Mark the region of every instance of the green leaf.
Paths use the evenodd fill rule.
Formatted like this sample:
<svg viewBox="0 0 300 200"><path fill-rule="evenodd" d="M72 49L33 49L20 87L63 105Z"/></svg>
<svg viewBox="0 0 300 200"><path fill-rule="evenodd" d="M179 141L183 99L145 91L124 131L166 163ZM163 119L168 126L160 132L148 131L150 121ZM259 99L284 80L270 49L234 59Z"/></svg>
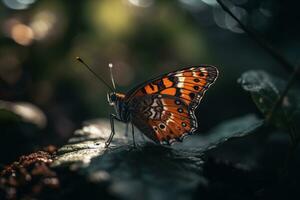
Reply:
<svg viewBox="0 0 300 200"><path fill-rule="evenodd" d="M252 70L246 72L239 78L238 82L241 84L242 88L250 93L254 102L263 115L267 118L276 102L279 98L287 83L288 82L277 77L271 75L264 71L260 70ZM278 127L285 127L290 126L299 114L300 102L300 89L293 89L288 92L287 97L284 97L282 104L273 114L272 121L273 124Z"/></svg>
<svg viewBox="0 0 300 200"><path fill-rule="evenodd" d="M195 148L195 147L204 151L208 149L214 148L230 139L242 137L246 136L254 132L258 129L264 125L264 120L259 118L254 114L246 114L248 115L227 120L221 123L205 134L201 133L197 134L196 137L191 137L187 138L185 142L181 145L176 148Z"/></svg>
<svg viewBox="0 0 300 200"><path fill-rule="evenodd" d="M200 184L206 184L207 180L203 174L202 169L205 162L202 158L205 152L232 138L241 137L252 133L263 125L263 120L258 118L255 115L252 114L242 117L226 121L222 123L207 134L200 133L188 137L181 143L176 144L171 147L153 144L152 142L144 141L142 137L142 133L136 130L137 149L133 149L131 138L131 130L129 129L129 137L127 138L123 135L126 129L124 123L115 123L116 134L109 149L104 149L104 144L110 133L110 125L109 120L95 120L87 123L82 129L75 131L73 136L66 145L60 148L52 166L56 168L70 169L75 170L84 177L95 184L103 185L103 183L108 184L114 196L118 196L127 199L132 199L138 195L141 199L151 196L151 199L172 199L177 198L186 199L190 199ZM161 187L172 184L172 187Z"/></svg>
<svg viewBox="0 0 300 200"><path fill-rule="evenodd" d="M15 113L10 111L6 109L1 109L0 107L0 121L1 123L5 123L12 122L17 123L21 121L22 121L20 116L16 114Z"/></svg>

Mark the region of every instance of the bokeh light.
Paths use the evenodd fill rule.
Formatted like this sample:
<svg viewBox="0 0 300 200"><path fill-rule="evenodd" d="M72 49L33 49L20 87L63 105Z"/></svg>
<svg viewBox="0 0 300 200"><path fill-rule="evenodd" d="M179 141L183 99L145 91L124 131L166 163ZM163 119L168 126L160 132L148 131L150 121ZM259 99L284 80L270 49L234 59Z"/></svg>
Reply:
<svg viewBox="0 0 300 200"><path fill-rule="evenodd" d="M202 0L203 2L209 5L214 6L218 5L217 1L215 0Z"/></svg>
<svg viewBox="0 0 300 200"><path fill-rule="evenodd" d="M226 14L225 15L225 22L227 29L228 29L236 33L244 33L244 32L239 26L236 20L231 17L230 15ZM231 10L235 15L238 18L243 22L247 21L247 11L245 9L238 7L233 7Z"/></svg>
<svg viewBox="0 0 300 200"><path fill-rule="evenodd" d="M13 38L15 42L21 45L22 45L26 46L31 44L34 38L34 33L32 29L28 26L24 24L17 24L12 27L11 34L12 40Z"/></svg>
<svg viewBox="0 0 300 200"><path fill-rule="evenodd" d="M179 2L189 9L192 10L196 10L198 11L206 8L207 6L206 4L201 1L197 0L179 0Z"/></svg>
<svg viewBox="0 0 300 200"><path fill-rule="evenodd" d="M30 22L30 26L34 32L35 36L35 39L40 40L45 38L51 31L53 27L57 20L56 16L52 12L45 10L43 10L34 15L31 24Z"/></svg>
<svg viewBox="0 0 300 200"><path fill-rule="evenodd" d="M21 10L26 9L37 0L2 0L2 1L8 8L16 10Z"/></svg>
<svg viewBox="0 0 300 200"><path fill-rule="evenodd" d="M143 8L150 7L154 2L154 0L128 0L129 3L135 6L140 7L145 7Z"/></svg>
<svg viewBox="0 0 300 200"><path fill-rule="evenodd" d="M132 12L130 12L130 7L125 4L119 0L112 1L108 0L101 1L92 1L87 8L89 10L87 14L91 17L93 25L100 35L104 37L112 37L121 35L125 35L131 31L132 31L133 27L134 18L133 17ZM110 8L114 8L113 10Z"/></svg>
<svg viewBox="0 0 300 200"><path fill-rule="evenodd" d="M17 43L24 46L28 46L28 45L32 44L33 41L35 36L34 32L31 27L24 24L18 19L16 18L10 18L3 23L3 31L6 36L11 38Z"/></svg>
<svg viewBox="0 0 300 200"><path fill-rule="evenodd" d="M4 49L0 51L0 79L4 81L5 83L9 85L13 85L17 83L21 76L23 71L21 65L21 60L17 54L13 52L16 50L12 48L2 48Z"/></svg>
<svg viewBox="0 0 300 200"><path fill-rule="evenodd" d="M23 102L17 102L19 103L15 103L11 104L11 108L13 112L19 115L26 121L36 124L38 127L43 128L46 126L47 120L45 114L37 107L31 104Z"/></svg>
<svg viewBox="0 0 300 200"><path fill-rule="evenodd" d="M213 10L213 15L216 25L224 29L227 29L233 32L238 33L244 33L244 32L239 26L236 20L233 19L230 15L226 13L219 7L215 7ZM246 10L240 7L235 6L231 6L230 9L240 21L244 22L243 23L247 21L248 15Z"/></svg>
<svg viewBox="0 0 300 200"><path fill-rule="evenodd" d="M220 27L220 28L227 29L227 28L225 20L226 13L219 7L214 7L213 10L213 17L216 25Z"/></svg>
<svg viewBox="0 0 300 200"><path fill-rule="evenodd" d="M36 2L36 0L16 0L20 3L29 5L27 4L34 4L32 3Z"/></svg>

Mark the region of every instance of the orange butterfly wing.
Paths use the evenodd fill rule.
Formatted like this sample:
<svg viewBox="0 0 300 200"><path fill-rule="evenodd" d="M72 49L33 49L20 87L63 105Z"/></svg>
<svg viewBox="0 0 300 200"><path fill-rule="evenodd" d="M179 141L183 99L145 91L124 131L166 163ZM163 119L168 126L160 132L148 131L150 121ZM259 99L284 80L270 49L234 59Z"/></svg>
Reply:
<svg viewBox="0 0 300 200"><path fill-rule="evenodd" d="M163 144L170 144L176 141L182 141L183 137L194 132L198 127L196 118L194 115L194 111L199 104L205 92L213 82L214 83L218 75L218 69L212 66L202 66L200 67L192 67L173 72L167 74L151 80L134 90L127 96L127 100L132 121L143 133L155 142L159 142Z"/></svg>

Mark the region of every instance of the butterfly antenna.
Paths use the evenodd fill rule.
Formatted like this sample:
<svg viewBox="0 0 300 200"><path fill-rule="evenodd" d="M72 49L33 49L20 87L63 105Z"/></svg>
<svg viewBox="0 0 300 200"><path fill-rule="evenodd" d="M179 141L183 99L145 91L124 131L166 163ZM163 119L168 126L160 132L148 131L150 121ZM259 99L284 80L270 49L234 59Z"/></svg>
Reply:
<svg viewBox="0 0 300 200"><path fill-rule="evenodd" d="M114 90L116 90L115 82L113 76L113 70L112 72L113 64L111 63L109 63L110 74L112 83Z"/></svg>
<svg viewBox="0 0 300 200"><path fill-rule="evenodd" d="M76 60L81 63L99 80L109 88L109 91L110 89L113 93L114 91L114 89L103 79L90 68L89 65L84 62L80 57L76 57Z"/></svg>

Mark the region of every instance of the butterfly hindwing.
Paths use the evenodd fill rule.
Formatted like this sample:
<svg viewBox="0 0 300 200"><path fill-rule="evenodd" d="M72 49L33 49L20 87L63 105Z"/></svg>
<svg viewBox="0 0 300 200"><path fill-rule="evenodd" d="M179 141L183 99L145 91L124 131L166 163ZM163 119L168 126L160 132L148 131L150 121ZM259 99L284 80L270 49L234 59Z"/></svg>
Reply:
<svg viewBox="0 0 300 200"><path fill-rule="evenodd" d="M196 118L194 115L194 111L200 102L205 92L218 76L218 72L216 68L212 66L201 66L199 67L191 67L169 73L156 78L149 81L135 89L127 95L127 101L130 109L133 123L151 139L157 142L169 144L175 141L179 141L186 135L194 132L198 127Z"/></svg>
<svg viewBox="0 0 300 200"><path fill-rule="evenodd" d="M132 120L134 124L144 132L146 136L155 141L164 144L170 144L176 141L182 141L183 137L192 132L197 128L197 122L192 112L186 103L179 98L174 96L164 95L148 95L135 98L133 102L135 106L133 110L131 111L133 114Z"/></svg>

